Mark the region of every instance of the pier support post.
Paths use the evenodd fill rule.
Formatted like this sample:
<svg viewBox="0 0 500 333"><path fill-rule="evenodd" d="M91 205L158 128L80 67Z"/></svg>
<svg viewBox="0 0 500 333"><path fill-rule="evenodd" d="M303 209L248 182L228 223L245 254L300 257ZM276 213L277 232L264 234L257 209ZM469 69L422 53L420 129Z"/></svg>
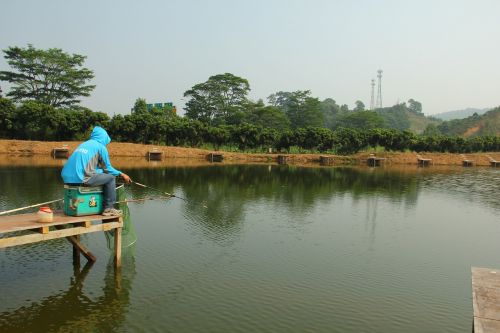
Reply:
<svg viewBox="0 0 500 333"><path fill-rule="evenodd" d="M79 267L80 267L80 254L81 254L79 249L76 245L72 243L73 247L73 264ZM74 237L77 242L80 242L80 235L75 235Z"/></svg>
<svg viewBox="0 0 500 333"><path fill-rule="evenodd" d="M122 240L122 227L121 227L114 229L115 234L114 241L114 245L115 251L114 255L115 267L121 267L121 260ZM122 225L123 221L121 216L119 220Z"/></svg>

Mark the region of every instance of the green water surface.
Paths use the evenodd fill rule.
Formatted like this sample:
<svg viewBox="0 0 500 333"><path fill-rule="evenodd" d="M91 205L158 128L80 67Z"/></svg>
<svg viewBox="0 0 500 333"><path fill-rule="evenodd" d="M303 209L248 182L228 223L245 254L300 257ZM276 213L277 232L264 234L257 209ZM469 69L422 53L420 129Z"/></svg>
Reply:
<svg viewBox="0 0 500 333"><path fill-rule="evenodd" d="M177 199L155 200L129 204L130 215L137 235L137 243L124 249L122 269L115 272L104 233L83 235L83 241L99 259L92 267L74 268L70 244L62 239L0 250L0 332L470 332L472 323L470 266L500 268L500 170L488 168L398 168L308 167L265 165L214 165L199 167L169 167L124 170L135 180L187 198L188 202ZM44 167L0 168L0 211L63 197L58 168ZM128 198L140 198L157 194L142 188L127 186Z"/></svg>

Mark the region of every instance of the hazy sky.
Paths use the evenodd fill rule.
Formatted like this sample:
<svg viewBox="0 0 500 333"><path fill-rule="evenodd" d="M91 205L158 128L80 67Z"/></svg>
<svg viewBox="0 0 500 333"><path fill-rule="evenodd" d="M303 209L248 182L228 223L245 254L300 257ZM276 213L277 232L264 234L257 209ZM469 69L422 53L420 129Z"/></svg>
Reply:
<svg viewBox="0 0 500 333"><path fill-rule="evenodd" d="M330 97L351 107L358 98L370 106L370 82L379 68L383 70L382 88L384 107L413 98L423 103L424 113L431 114L468 107L490 107L500 105L500 0L393 0L330 0L288 1L268 0L146 1L0 0L0 47L33 45L38 48L60 48L67 52L87 55L85 66L94 71L96 88L90 97L83 100L83 105L109 114L128 113L136 98L143 97L149 102L171 101L183 107L183 93L195 84L206 81L210 75L229 72L249 80L251 88L250 98L257 100L277 91L312 90L312 95L322 99ZM9 68L2 56L0 60L0 70ZM4 93L8 91L6 84L1 82Z"/></svg>

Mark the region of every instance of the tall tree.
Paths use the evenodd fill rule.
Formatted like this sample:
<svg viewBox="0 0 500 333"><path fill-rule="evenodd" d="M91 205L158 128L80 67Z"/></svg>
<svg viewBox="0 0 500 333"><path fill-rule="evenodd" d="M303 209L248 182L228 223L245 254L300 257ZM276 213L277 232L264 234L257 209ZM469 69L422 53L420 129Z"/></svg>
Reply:
<svg viewBox="0 0 500 333"><path fill-rule="evenodd" d="M358 99L355 103L356 107L355 105L354 111L363 111L365 110L365 106L363 102L359 100Z"/></svg>
<svg viewBox="0 0 500 333"><path fill-rule="evenodd" d="M132 113L136 114L147 113L147 104L145 99L141 98L137 98L132 109Z"/></svg>
<svg viewBox="0 0 500 333"><path fill-rule="evenodd" d="M285 114L280 108L273 106L260 106L258 105L253 107L249 110L246 118L248 122L254 125L264 128L270 128L282 131L290 128L290 122L288 118Z"/></svg>
<svg viewBox="0 0 500 333"><path fill-rule="evenodd" d="M211 124L222 124L227 123L230 119L235 118L235 114L243 111L248 101L246 96L251 89L247 80L229 73L210 76L206 82L197 84L184 93L184 97L189 97L185 107L187 117Z"/></svg>
<svg viewBox="0 0 500 333"><path fill-rule="evenodd" d="M413 99L409 99L408 102L408 108L411 112L416 113L422 113L422 104L419 102Z"/></svg>
<svg viewBox="0 0 500 333"><path fill-rule="evenodd" d="M309 89L304 91L286 92L281 91L271 95L268 98L269 103L274 106L279 107L288 117L293 128L299 128L312 126L313 127L320 127L324 126L324 121L323 114L321 110L321 102L316 98L310 97L310 93Z"/></svg>
<svg viewBox="0 0 500 333"><path fill-rule="evenodd" d="M41 103L55 107L75 105L79 103L82 96L89 96L95 86L87 84L94 76L92 71L82 66L87 57L81 55L64 53L61 49L53 48L46 50L36 49L29 43L27 48L13 47L3 50L5 58L13 71L0 71L0 80L8 82L13 86L6 95L16 101L36 100Z"/></svg>
<svg viewBox="0 0 500 333"><path fill-rule="evenodd" d="M336 101L330 98L327 98L321 102L320 107L324 120L324 126L328 128L333 129L335 120L338 115L340 111L340 107L336 102Z"/></svg>

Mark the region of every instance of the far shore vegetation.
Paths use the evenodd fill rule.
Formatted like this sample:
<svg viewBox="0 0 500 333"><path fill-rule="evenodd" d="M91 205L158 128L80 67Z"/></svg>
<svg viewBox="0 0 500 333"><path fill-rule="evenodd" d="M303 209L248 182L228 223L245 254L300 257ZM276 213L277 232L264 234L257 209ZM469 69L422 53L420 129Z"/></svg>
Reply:
<svg viewBox="0 0 500 333"><path fill-rule="evenodd" d="M227 73L211 76L206 81L195 85L184 93L186 101L184 117L177 115L172 105L148 110L145 99L138 98L130 114L109 116L105 113L93 111L79 105L81 97L89 96L95 87L89 83L94 76L92 70L84 67L85 56L66 53L59 49L42 50L29 45L25 48L10 47L2 52L12 70L0 72L0 80L9 83L10 89L5 95L0 88L0 138L11 139L58 141L81 140L86 139L92 127L98 125L105 127L114 141L136 143L208 148L247 152L263 152L271 148L284 152L324 152L336 154L352 154L365 149L392 151L417 151L463 153L472 152L500 151L500 106L482 115L474 115L465 119L444 121L422 114L422 104L414 99L388 107L368 111L361 100L354 101L355 107L350 110L347 104L339 105L332 97L321 100L313 96L309 90L291 92L279 91L269 96L266 100L251 101L248 97L250 85L246 79Z"/></svg>

